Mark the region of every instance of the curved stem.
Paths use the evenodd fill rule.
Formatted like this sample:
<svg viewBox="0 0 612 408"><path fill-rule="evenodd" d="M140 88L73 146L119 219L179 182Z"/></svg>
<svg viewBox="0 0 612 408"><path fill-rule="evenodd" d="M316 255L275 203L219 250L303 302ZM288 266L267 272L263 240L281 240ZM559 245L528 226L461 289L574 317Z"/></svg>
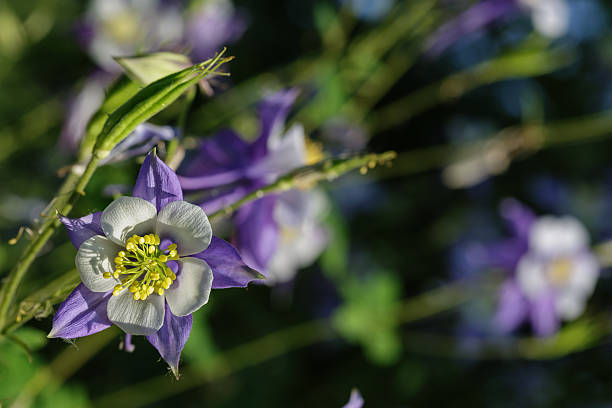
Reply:
<svg viewBox="0 0 612 408"><path fill-rule="evenodd" d="M59 219L53 214L48 216L33 239L22 253L18 261L14 267L10 272L4 284L0 290L0 328L5 327L7 315L15 297L17 291L21 282L25 276L28 269L38 254L60 224ZM98 154L94 154L90 159L84 171L78 178L70 176L59 190L62 194L65 191L71 191L63 196L58 195L53 198L52 203L57 203L51 206L57 211L65 215L69 213L80 196L84 194L84 189L95 171L101 158Z"/></svg>

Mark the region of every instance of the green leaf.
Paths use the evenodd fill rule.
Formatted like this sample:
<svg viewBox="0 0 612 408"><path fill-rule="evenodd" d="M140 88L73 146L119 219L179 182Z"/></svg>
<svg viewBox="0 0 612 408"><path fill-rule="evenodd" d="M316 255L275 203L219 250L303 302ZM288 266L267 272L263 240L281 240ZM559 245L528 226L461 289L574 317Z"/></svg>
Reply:
<svg viewBox="0 0 612 408"><path fill-rule="evenodd" d="M106 157L110 151L115 146L131 133L139 124L147 120L168 106L177 99L188 89L206 76L215 72L223 64L234 58L221 58L222 53L215 58L193 66L160 79L146 86L118 108L108 117L94 147L94 152L100 158Z"/></svg>
<svg viewBox="0 0 612 408"><path fill-rule="evenodd" d="M365 351L367 357L375 363L384 365L394 363L399 358L401 351L401 342L397 330L399 323L396 305L400 295L400 283L394 275L387 273L379 273L362 282L355 280L346 285L342 289L342 293L345 298L345 303L338 308L332 319L332 323L340 335L345 338L348 342L361 344Z"/></svg>

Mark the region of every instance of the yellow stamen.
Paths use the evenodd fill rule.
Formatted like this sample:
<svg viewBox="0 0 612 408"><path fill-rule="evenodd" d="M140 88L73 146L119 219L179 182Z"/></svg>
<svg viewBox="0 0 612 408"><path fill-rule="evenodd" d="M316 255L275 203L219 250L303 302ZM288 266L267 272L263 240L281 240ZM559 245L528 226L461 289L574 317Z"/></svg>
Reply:
<svg viewBox="0 0 612 408"><path fill-rule="evenodd" d="M113 295L117 295L125 289L132 293L134 300L145 300L151 295L163 295L165 289L168 289L176 278L176 276L165 263L171 259L178 259L177 244L171 243L164 251L159 248L161 240L157 234L149 234L141 236L135 234L127 239L125 249L118 252L115 258L115 270L111 272L104 272L103 277L108 279L112 276L117 279L121 278L121 284L116 285L113 290Z"/></svg>

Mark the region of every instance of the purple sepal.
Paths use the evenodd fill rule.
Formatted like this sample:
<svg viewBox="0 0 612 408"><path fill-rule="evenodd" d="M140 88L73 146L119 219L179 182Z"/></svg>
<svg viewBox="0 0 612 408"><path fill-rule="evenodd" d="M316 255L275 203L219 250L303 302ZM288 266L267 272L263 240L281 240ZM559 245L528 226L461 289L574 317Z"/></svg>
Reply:
<svg viewBox="0 0 612 408"><path fill-rule="evenodd" d="M524 321L527 316L528 310L528 305L526 300L520 289L514 280L508 280L502 287L500 291L498 308L494 320L494 327L503 333L508 333L513 331Z"/></svg>
<svg viewBox="0 0 612 408"><path fill-rule="evenodd" d="M351 393L350 398L347 404L342 407L343 408L362 408L364 404L364 401L360 393L357 389L353 389Z"/></svg>
<svg viewBox="0 0 612 408"><path fill-rule="evenodd" d="M104 232L102 230L100 221L102 212L98 212L89 214L80 218L68 218L60 214L58 217L65 227L67 231L72 244L78 249L83 242L95 235L100 235L104 236Z"/></svg>
<svg viewBox="0 0 612 408"><path fill-rule="evenodd" d="M489 0L479 2L455 18L441 26L425 43L425 53L431 57L435 57L441 54L459 39L475 32L481 29L487 25L509 14L518 9L516 0Z"/></svg>
<svg viewBox="0 0 612 408"><path fill-rule="evenodd" d="M260 102L259 107L260 126L261 126L259 137L253 142L252 146L254 157L260 158L266 155L268 151L268 143L269 139L284 123L288 113L298 94L297 88L289 88L275 93L265 98Z"/></svg>
<svg viewBox="0 0 612 408"><path fill-rule="evenodd" d="M533 211L516 200L511 198L505 198L500 205L500 213L515 236L523 240L527 240L532 226L535 221L536 217Z"/></svg>
<svg viewBox="0 0 612 408"><path fill-rule="evenodd" d="M557 315L554 301L554 297L552 293L543 293L534 300L530 300L530 318L533 330L539 336L544 337L553 335L558 331L560 324L559 319Z"/></svg>
<svg viewBox="0 0 612 408"><path fill-rule="evenodd" d="M219 289L235 287L246 287L251 281L263 278L258 272L248 267L244 262L235 248L229 243L219 238L213 236L209 247L204 251L193 256L205 260L211 268L213 273L213 278L212 289Z"/></svg>
<svg viewBox="0 0 612 408"><path fill-rule="evenodd" d="M54 317L51 331L48 335L49 338L60 337L58 338L72 339L90 335L106 329L113 325L107 316L107 304L112 292L93 292L80 283L59 307Z"/></svg>
<svg viewBox="0 0 612 408"><path fill-rule="evenodd" d="M181 187L177 177L173 170L171 169L156 156L149 152L142 165L133 191L133 196L142 198L154 204L159 212L167 203L174 201L183 199Z"/></svg>
<svg viewBox="0 0 612 408"><path fill-rule="evenodd" d="M235 237L235 243L245 263L252 268L261 272L265 277L268 264L277 248L279 232L277 223L274 218L274 210L276 202L276 196L269 195L243 206L237 211L234 219L237 231Z"/></svg>
<svg viewBox="0 0 612 408"><path fill-rule="evenodd" d="M228 172L240 171L251 164L252 161L250 149L250 145L245 141L234 131L226 129L220 131L211 137L203 141L194 157L185 165L181 167L180 173L187 179L191 177L197 178L202 177L209 177L213 176L218 177ZM186 186L182 187L186 189L190 187ZM193 187L195 189L204 187Z"/></svg>
<svg viewBox="0 0 612 408"><path fill-rule="evenodd" d="M192 314L185 316L176 316L172 314L166 301L165 310L164 324L158 332L151 336L147 336L147 340L157 349L163 359L167 362L176 378L178 379L178 368L181 353L188 338L192 327L193 319Z"/></svg>

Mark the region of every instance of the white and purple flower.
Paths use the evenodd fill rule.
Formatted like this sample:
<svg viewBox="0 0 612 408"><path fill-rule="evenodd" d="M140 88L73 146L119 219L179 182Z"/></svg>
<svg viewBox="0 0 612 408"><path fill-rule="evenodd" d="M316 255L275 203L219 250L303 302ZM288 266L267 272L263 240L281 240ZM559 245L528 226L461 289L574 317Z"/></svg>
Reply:
<svg viewBox="0 0 612 408"><path fill-rule="evenodd" d="M141 168L132 197L119 197L103 211L75 219L60 217L77 249L76 264L82 282L60 306L55 316L49 337L72 339L96 333L115 324L129 335L144 335L159 352L177 376L179 358L192 326L192 313L207 303L211 289L247 286L250 281L260 278L257 273L245 265L234 247L213 235L207 216L201 208L182 200L182 192L175 173L155 156L149 154Z"/></svg>
<svg viewBox="0 0 612 408"><path fill-rule="evenodd" d="M541 336L546 336L556 333L562 321L570 321L580 316L584 310L588 299L594 291L599 274L599 263L589 248L589 238L586 230L578 220L570 216L558 217L549 216L537 217L528 209L513 199L502 202L501 212L513 231L513 236L506 240L483 246L480 252L481 266L501 268L512 276L501 286L498 308L494 321L495 327L504 333L515 330L527 319L531 324L535 333Z"/></svg>
<svg viewBox="0 0 612 408"><path fill-rule="evenodd" d="M259 106L261 125L260 135L250 144L231 130L223 131L204 141L196 154L182 170L179 179L184 190L200 193L199 204L208 212L215 211L237 201L245 195L262 187L295 168L314 163L323 157L320 147L306 138L302 126L297 123L283 133L285 118L297 95L296 89L289 89L274 94L264 99ZM283 193L265 196L241 207L233 218L236 229L234 241L246 263L270 278L270 283L284 282L292 279L298 268L310 264L319 256L327 241L326 234L320 222L326 205L320 192L306 191L290 191ZM282 254L283 247L290 252Z"/></svg>

